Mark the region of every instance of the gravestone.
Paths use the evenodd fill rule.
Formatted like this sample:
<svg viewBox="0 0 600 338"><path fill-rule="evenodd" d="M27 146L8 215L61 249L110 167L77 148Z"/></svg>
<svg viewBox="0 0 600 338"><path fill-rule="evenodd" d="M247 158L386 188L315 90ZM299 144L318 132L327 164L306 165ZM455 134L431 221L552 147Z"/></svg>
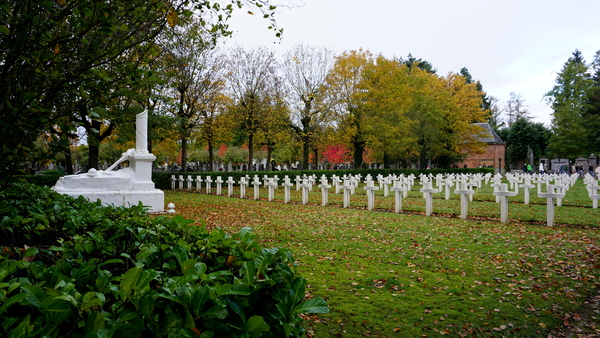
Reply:
<svg viewBox="0 0 600 338"><path fill-rule="evenodd" d="M508 185L506 184L500 184L498 189L493 192L494 195L500 197L501 209L501 222L505 224L508 220L508 197L512 197L517 195L517 192L511 191L508 190Z"/></svg>
<svg viewBox="0 0 600 338"><path fill-rule="evenodd" d="M226 182L228 186L228 190L227 195L228 197L232 197L234 191L233 186L235 182L233 178L234 177L229 176L227 181Z"/></svg>
<svg viewBox="0 0 600 338"><path fill-rule="evenodd" d="M328 184L327 179L325 175L323 175L320 180L321 184L317 187L321 188L322 198L322 206L326 206L328 203L328 189L332 187L332 186Z"/></svg>
<svg viewBox="0 0 600 338"><path fill-rule="evenodd" d="M431 216L432 212L433 194L434 194L440 191L437 189L432 188L432 183L428 181L424 181L426 182L421 182L423 186L420 190L423 194L426 204L426 214L427 216Z"/></svg>
<svg viewBox="0 0 600 338"><path fill-rule="evenodd" d="M284 188L284 203L286 203L286 204L290 202L290 192L291 188L294 184L290 182L290 178L286 174L284 178L284 182L282 185Z"/></svg>

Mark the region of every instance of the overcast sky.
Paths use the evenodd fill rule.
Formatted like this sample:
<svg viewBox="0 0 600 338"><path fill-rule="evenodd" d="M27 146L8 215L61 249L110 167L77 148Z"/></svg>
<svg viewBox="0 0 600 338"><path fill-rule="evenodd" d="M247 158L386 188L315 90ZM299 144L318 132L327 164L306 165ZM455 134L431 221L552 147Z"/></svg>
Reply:
<svg viewBox="0 0 600 338"><path fill-rule="evenodd" d="M581 50L588 63L600 46L600 0L504 0L500 1L472 0L425 0L415 1L393 0L292 0L297 7L281 8L276 18L278 25L284 29L283 40L276 38L272 30L268 30L269 21L242 11L235 12L229 24L235 35L225 43L229 46L240 44L249 47L261 45L273 48L279 56L300 42L316 46L324 46L339 54L345 51L362 48L387 57L406 57L409 53L432 63L440 76L467 67L475 80L479 80L487 93L500 99L502 107L512 91L522 95L534 121L550 125L552 111L542 98L553 86L557 74L575 49Z"/></svg>

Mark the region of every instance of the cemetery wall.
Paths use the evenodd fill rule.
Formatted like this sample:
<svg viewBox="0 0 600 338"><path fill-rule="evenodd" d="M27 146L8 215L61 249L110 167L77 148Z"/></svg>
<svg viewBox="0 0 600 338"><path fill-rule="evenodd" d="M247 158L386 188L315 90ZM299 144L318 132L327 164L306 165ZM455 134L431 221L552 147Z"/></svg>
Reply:
<svg viewBox="0 0 600 338"><path fill-rule="evenodd" d="M502 160L501 166L504 167L506 163L505 156L506 147L505 144L488 144L485 153L479 154L468 154L468 156L464 161L457 164L459 168L463 168L466 163L467 168L477 168L484 165L487 167L491 166L494 168L498 168L498 159L501 158Z"/></svg>

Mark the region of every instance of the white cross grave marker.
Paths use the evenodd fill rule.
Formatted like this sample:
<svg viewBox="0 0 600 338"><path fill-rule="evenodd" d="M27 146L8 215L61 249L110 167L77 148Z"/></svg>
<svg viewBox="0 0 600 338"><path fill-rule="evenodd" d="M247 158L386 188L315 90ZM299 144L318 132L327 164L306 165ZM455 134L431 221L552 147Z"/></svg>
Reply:
<svg viewBox="0 0 600 338"><path fill-rule="evenodd" d="M437 189L432 188L432 183L428 181L424 182L422 182L423 188L420 189L420 192L423 193L423 197L425 198L426 206L426 215L431 217L432 211L433 194L439 192L439 190Z"/></svg>
<svg viewBox="0 0 600 338"><path fill-rule="evenodd" d="M508 220L508 197L516 196L517 192L508 190L508 184L500 184L497 191L494 191L493 194L500 197L501 209L501 222L505 224Z"/></svg>

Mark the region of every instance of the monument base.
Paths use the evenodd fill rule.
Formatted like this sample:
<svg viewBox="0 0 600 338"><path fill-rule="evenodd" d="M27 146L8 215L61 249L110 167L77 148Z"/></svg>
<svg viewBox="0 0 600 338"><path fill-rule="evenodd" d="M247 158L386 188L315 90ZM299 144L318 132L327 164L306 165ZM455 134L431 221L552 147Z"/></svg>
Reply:
<svg viewBox="0 0 600 338"><path fill-rule="evenodd" d="M93 202L100 200L104 206L120 206L129 207L137 205L141 202L144 206L149 207L149 212L164 212L164 195L163 191L156 189L152 190L138 190L108 191L89 191L83 190L79 191L75 190L71 190L67 192L56 190L58 192L75 197L81 196Z"/></svg>
<svg viewBox="0 0 600 338"><path fill-rule="evenodd" d="M104 205L123 206L127 207L137 205L141 202L145 206L149 207L150 212L164 212L164 193L158 189L154 189L154 182L137 181L135 173L130 167L116 171L105 172L92 169L86 174L64 176L60 178L52 189L59 193L69 195L75 197L82 196L91 201L101 200Z"/></svg>

